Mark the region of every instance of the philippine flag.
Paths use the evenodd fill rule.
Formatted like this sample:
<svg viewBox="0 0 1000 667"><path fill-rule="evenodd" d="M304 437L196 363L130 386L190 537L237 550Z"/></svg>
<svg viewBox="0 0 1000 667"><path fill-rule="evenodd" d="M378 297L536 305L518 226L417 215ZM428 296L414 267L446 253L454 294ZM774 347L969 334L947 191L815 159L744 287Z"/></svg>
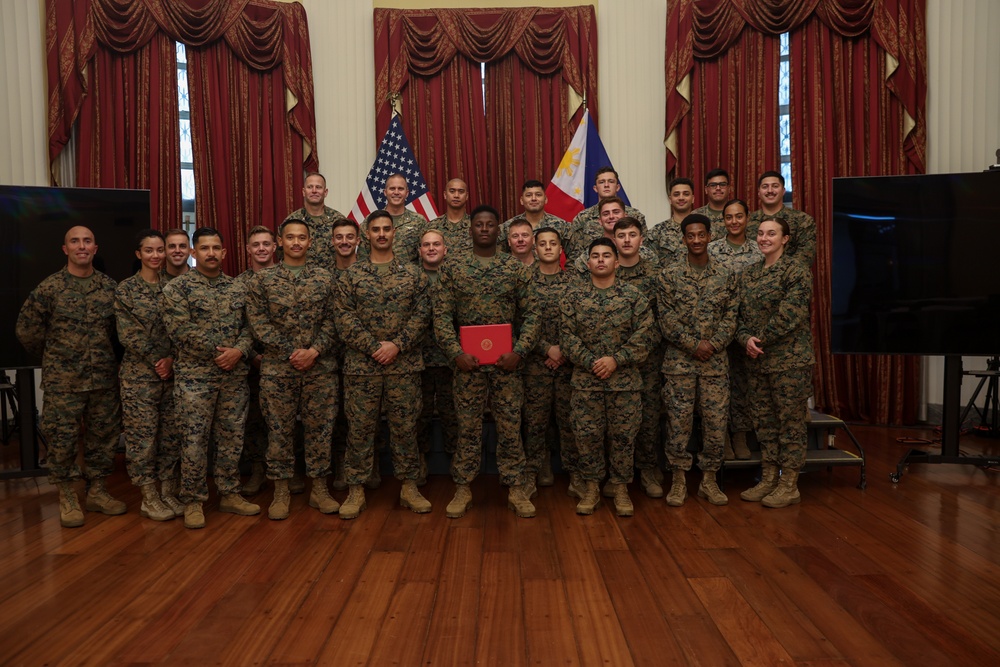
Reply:
<svg viewBox="0 0 1000 667"><path fill-rule="evenodd" d="M589 110L585 110L582 120L571 142L546 190L548 200L546 211L565 220L570 221L583 210L598 203L598 196L593 187L598 169L612 164L596 129L589 116ZM631 205L623 187L617 194L626 204Z"/></svg>

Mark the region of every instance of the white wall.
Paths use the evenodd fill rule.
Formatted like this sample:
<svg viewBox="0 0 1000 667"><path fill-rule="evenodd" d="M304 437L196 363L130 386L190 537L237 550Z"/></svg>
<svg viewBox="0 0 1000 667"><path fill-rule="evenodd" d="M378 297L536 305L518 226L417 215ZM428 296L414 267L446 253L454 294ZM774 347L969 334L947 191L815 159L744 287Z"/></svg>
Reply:
<svg viewBox="0 0 1000 667"><path fill-rule="evenodd" d="M1000 146L1000 29L1000 3L996 0L927 0L928 91L927 114L927 173L979 172L996 161L995 152ZM944 357L927 357L925 361L924 388L927 404L939 405L943 402ZM986 358L969 357L962 360L965 369L986 369ZM963 386L963 405L970 399L978 380L966 377Z"/></svg>
<svg viewBox="0 0 1000 667"><path fill-rule="evenodd" d="M32 0L28 2L0 2L0 102L0 185L48 185L47 146L46 75L44 31L44 6L42 0Z"/></svg>

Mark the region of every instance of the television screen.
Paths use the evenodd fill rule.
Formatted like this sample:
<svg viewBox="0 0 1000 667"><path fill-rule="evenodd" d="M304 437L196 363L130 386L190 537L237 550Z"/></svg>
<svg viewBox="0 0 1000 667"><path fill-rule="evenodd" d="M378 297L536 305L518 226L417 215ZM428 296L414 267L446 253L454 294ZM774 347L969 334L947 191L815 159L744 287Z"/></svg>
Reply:
<svg viewBox="0 0 1000 667"><path fill-rule="evenodd" d="M134 190L0 186L0 368L39 366L41 360L26 352L15 336L16 319L22 305L30 293L44 278L65 266L67 261L62 249L64 233L74 225L85 225L94 232L98 248L94 263L96 269L119 281L133 274L138 268L134 251L134 237L139 231L150 227L149 190Z"/></svg>
<svg viewBox="0 0 1000 667"><path fill-rule="evenodd" d="M839 178L833 180L832 269L832 349L835 353L992 355L1000 353L1000 254L995 245L1000 236L1000 171L962 174Z"/></svg>

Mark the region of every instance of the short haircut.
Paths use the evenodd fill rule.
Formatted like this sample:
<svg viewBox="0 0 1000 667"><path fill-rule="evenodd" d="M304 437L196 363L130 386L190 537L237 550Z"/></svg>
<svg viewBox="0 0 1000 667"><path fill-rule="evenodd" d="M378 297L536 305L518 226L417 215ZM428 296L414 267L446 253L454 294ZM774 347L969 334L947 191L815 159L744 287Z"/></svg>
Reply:
<svg viewBox="0 0 1000 667"><path fill-rule="evenodd" d="M286 218L279 226L278 232L281 236L284 232L286 227L290 225L296 224L305 226L307 230L307 236L311 236L312 226L304 220L297 218ZM253 232L251 234L252 237Z"/></svg>
<svg viewBox="0 0 1000 667"><path fill-rule="evenodd" d="M761 225L766 222L776 222L781 228L784 236L790 236L790 229L787 221L783 217L777 216L769 216L760 221Z"/></svg>
<svg viewBox="0 0 1000 667"><path fill-rule="evenodd" d="M563 241L562 237L558 230L552 227L543 226L538 228L534 232L534 236L536 240L537 240L541 233L550 233L554 234L561 245L562 245Z"/></svg>
<svg viewBox="0 0 1000 667"><path fill-rule="evenodd" d="M217 236L224 245L224 240L221 234L217 229L210 227L200 227L192 234L192 245L196 245L200 238L210 236Z"/></svg>
<svg viewBox="0 0 1000 667"><path fill-rule="evenodd" d="M348 218L338 218L333 224L331 230L331 235L339 227L343 227L345 226L352 227L355 233L360 233L360 229L358 224L355 221Z"/></svg>
<svg viewBox="0 0 1000 667"><path fill-rule="evenodd" d="M142 230L136 234L135 238L136 246L136 250L140 250L144 240L148 238L158 238L163 241L165 241L164 236L157 230L151 228L149 229Z"/></svg>
<svg viewBox="0 0 1000 667"><path fill-rule="evenodd" d="M612 196L610 197L605 197L600 200L598 204L598 212L600 213L607 204L613 203L617 203L624 212L626 210L626 206L624 202L620 197L616 196Z"/></svg>
<svg viewBox="0 0 1000 667"><path fill-rule="evenodd" d="M470 219L474 219L478 214L486 212L491 214L499 222L499 214L497 210L493 207L487 204L481 204L474 209L470 215Z"/></svg>
<svg viewBox="0 0 1000 667"><path fill-rule="evenodd" d="M386 186L388 185L388 181L394 178L402 178L404 181L405 186L409 189L409 185L407 179L402 173L397 172L390 175L386 178Z"/></svg>
<svg viewBox="0 0 1000 667"><path fill-rule="evenodd" d="M382 209L378 209L373 211L367 216L365 221L366 225L369 225L375 220L383 218L388 218L392 222L394 227L394 221L391 214L386 210Z"/></svg>
<svg viewBox="0 0 1000 667"><path fill-rule="evenodd" d="M707 232L711 232L711 221L709 217L702 214L692 213L685 217L680 224L680 229L683 236L686 232L687 227L693 224L703 224Z"/></svg>
<svg viewBox="0 0 1000 667"><path fill-rule="evenodd" d="M420 237L420 242L422 243L424 238L430 233L436 234L441 237L443 243L444 241L444 235L439 229L435 228L431 228L424 231L423 232Z"/></svg>
<svg viewBox="0 0 1000 667"><path fill-rule="evenodd" d="M745 215L749 215L749 209L747 203L743 200L738 198L734 198L726 202L723 207L723 211L733 205L738 205L742 207Z"/></svg>
<svg viewBox="0 0 1000 667"><path fill-rule="evenodd" d="M720 168L716 168L708 172L705 177L705 184L707 185L710 180L718 176L724 176L728 182L732 179L729 174L726 170Z"/></svg>
<svg viewBox="0 0 1000 667"><path fill-rule="evenodd" d="M272 241L276 240L274 231L262 225L258 225L250 229L247 235L248 242L250 238L255 235L265 233L271 235Z"/></svg>
<svg viewBox="0 0 1000 667"><path fill-rule="evenodd" d="M508 229L508 233L516 227L527 226L531 229L531 223L526 219L522 217L514 219L510 224Z"/></svg>
<svg viewBox="0 0 1000 667"><path fill-rule="evenodd" d="M668 195L677 185L686 185L693 190L694 186L692 179L685 177L678 177L670 181L668 185Z"/></svg>
<svg viewBox="0 0 1000 667"><path fill-rule="evenodd" d="M544 190L544 186L542 182L536 179L532 179L524 182L522 186L522 193L527 190L533 188L539 188Z"/></svg>
<svg viewBox="0 0 1000 667"><path fill-rule="evenodd" d="M621 229L635 228L639 231L640 235L643 235L642 226L636 218L629 216L625 216L616 222L613 228L613 232L616 232Z"/></svg>
<svg viewBox="0 0 1000 667"><path fill-rule="evenodd" d="M182 235L189 240L190 238L187 231L183 229L179 228L173 228L167 230L164 234L164 238L175 235Z"/></svg>
<svg viewBox="0 0 1000 667"><path fill-rule="evenodd" d="M618 249L614 242L610 239L602 236L595 239L588 245L588 258L596 246L605 246L612 249L616 258L618 257Z"/></svg>
<svg viewBox="0 0 1000 667"><path fill-rule="evenodd" d="M758 179L757 183L757 187L760 187L764 179L774 177L772 178L777 178L783 187L785 186L785 180L783 176L780 172L773 170L769 170L762 173Z"/></svg>
<svg viewBox="0 0 1000 667"><path fill-rule="evenodd" d="M595 175L595 184L600 175L606 173L612 173L616 180L620 181L618 172L610 165L605 165L598 169Z"/></svg>
<svg viewBox="0 0 1000 667"><path fill-rule="evenodd" d="M307 179L313 176L317 176L323 180L324 188L326 185L326 179L324 175L316 171L306 173L303 183L303 185Z"/></svg>

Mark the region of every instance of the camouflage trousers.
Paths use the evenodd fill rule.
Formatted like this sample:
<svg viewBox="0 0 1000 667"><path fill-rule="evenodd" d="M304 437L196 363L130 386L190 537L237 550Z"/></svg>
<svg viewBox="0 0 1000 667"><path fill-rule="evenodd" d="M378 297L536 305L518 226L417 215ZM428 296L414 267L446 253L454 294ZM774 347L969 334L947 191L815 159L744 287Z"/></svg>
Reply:
<svg viewBox="0 0 1000 667"><path fill-rule="evenodd" d="M175 378L175 402L182 441L181 460L181 491L178 498L182 503L205 502L208 498L207 472L209 443L216 443L214 480L221 496L240 492L240 480L238 464L243 448L248 402L248 390L245 376L228 374L219 379Z"/></svg>
<svg viewBox="0 0 1000 667"><path fill-rule="evenodd" d="M521 411L524 394L522 378L519 372L507 372L495 367L492 371L477 370L470 372L455 370L453 383L458 425L458 435L455 454L452 459L451 472L454 481L459 484L469 484L474 480L481 468L483 444L483 410L488 396L497 431L496 455L501 485L516 486L523 484L525 479L525 456L521 436Z"/></svg>
<svg viewBox="0 0 1000 667"><path fill-rule="evenodd" d="M734 433L739 432L748 432L753 431L751 370L746 350L737 343L732 343L727 349L729 360L730 403L729 416L729 430Z"/></svg>
<svg viewBox="0 0 1000 667"><path fill-rule="evenodd" d="M335 469L342 469L347 448L348 428L345 410L345 404L343 400L339 400L337 409L336 422L333 429L333 459L332 463ZM344 397L344 379L342 373L336 373L337 383L340 397Z"/></svg>
<svg viewBox="0 0 1000 667"><path fill-rule="evenodd" d="M658 454L661 438L661 429L660 424L662 399L661 394L662 381L660 371L662 364L662 355L651 364L644 364L641 369L643 385L641 394L642 408L641 424L635 440L634 460L636 469L643 470L654 468L658 466Z"/></svg>
<svg viewBox="0 0 1000 667"><path fill-rule="evenodd" d="M526 471L529 477L537 474L544 459L551 456L551 448L547 439L550 423L554 417L559 436L559 443L563 467L570 471L576 470L578 455L576 443L572 428L570 403L572 391L571 382L571 373L560 373L541 375L523 375L524 401L523 416L525 436L524 443L526 462Z"/></svg>
<svg viewBox="0 0 1000 667"><path fill-rule="evenodd" d="M174 381L133 381L122 377L121 382L122 416L125 430L126 460L128 474L133 485L140 486L160 480L173 479L177 476L181 445L174 407Z"/></svg>
<svg viewBox="0 0 1000 667"><path fill-rule="evenodd" d="M348 424L348 443L344 461L346 480L351 485L363 484L372 474L376 433L383 410L387 417L390 435L390 447L395 477L401 480L415 480L419 475L419 451L417 443L417 426L421 408L421 378L418 372L384 375L344 375L344 401Z"/></svg>
<svg viewBox="0 0 1000 667"><path fill-rule="evenodd" d="M641 424L642 414L641 391L583 391L575 390L571 398L572 420L579 455L577 471L588 481L601 481L605 475L605 457L608 461L607 472L610 483L629 483L633 480L634 456L634 443Z"/></svg>
<svg viewBox="0 0 1000 667"><path fill-rule="evenodd" d="M421 451L428 452L431 446L433 417L436 411L440 423L444 448L447 453L454 454L458 428L453 389L453 371L449 366L427 367L421 372L423 407L421 414L421 424L420 443Z"/></svg>
<svg viewBox="0 0 1000 667"><path fill-rule="evenodd" d="M798 368L770 373L756 373L752 376L754 390L755 422L757 438L761 446L762 462L798 471L804 464L808 441L807 402L812 393L812 365Z"/></svg>
<svg viewBox="0 0 1000 667"><path fill-rule="evenodd" d="M251 369L248 375L248 388L249 396L244 445L244 458L253 463L264 463L266 459L266 453L269 439L267 426L262 412L260 397L261 377L258 371Z"/></svg>
<svg viewBox="0 0 1000 667"><path fill-rule="evenodd" d="M324 478L331 474L333 429L338 407L338 388L337 373L330 372L307 375L265 375L261 377L260 398L261 411L268 430L267 477L273 480L293 478L295 464L294 446L297 417L301 419L303 430L304 455L307 475L312 478Z"/></svg>
<svg viewBox="0 0 1000 667"><path fill-rule="evenodd" d="M76 462L82 422L83 428L85 475L88 480L103 479L113 472L114 453L121 431L121 419L118 387L81 392L64 392L49 388L44 391L40 429L48 445L49 481L52 485L81 478L81 471Z"/></svg>
<svg viewBox="0 0 1000 667"><path fill-rule="evenodd" d="M662 391L663 404L669 426L669 437L665 448L670 469L691 470L693 456L687 449L692 433L695 410L700 414L702 422L702 451L699 457L699 467L702 471L717 472L721 466L729 409L728 376L666 375Z"/></svg>

